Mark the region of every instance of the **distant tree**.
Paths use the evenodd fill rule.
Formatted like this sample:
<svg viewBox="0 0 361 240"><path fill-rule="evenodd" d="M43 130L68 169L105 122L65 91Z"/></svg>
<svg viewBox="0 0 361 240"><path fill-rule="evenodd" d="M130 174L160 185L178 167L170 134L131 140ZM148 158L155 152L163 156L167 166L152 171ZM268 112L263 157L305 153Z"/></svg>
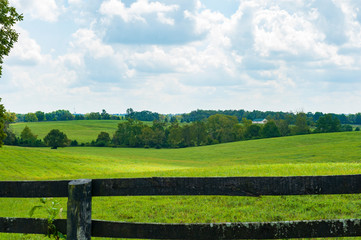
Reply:
<svg viewBox="0 0 361 240"><path fill-rule="evenodd" d="M206 124L207 130L210 136L215 140L216 140L221 143L235 141L236 139L236 126L238 125L238 121L237 117L233 116L226 115L220 114L215 114L217 115L213 115L208 118Z"/></svg>
<svg viewBox="0 0 361 240"><path fill-rule="evenodd" d="M190 126L191 126L192 138L194 142L197 146L205 145L207 141L206 125L205 123L200 121L195 121L197 122L192 122Z"/></svg>
<svg viewBox="0 0 361 240"><path fill-rule="evenodd" d="M65 110L58 110L48 113L45 114L45 117L47 121L61 121L74 120L74 115L69 112L71 111Z"/></svg>
<svg viewBox="0 0 361 240"><path fill-rule="evenodd" d="M101 116L99 112L90 112L92 113L87 113L85 116L86 119L89 120L100 120L101 118Z"/></svg>
<svg viewBox="0 0 361 240"><path fill-rule="evenodd" d="M25 115L25 122L37 122L38 120L38 119L35 113L29 113Z"/></svg>
<svg viewBox="0 0 361 240"><path fill-rule="evenodd" d="M353 127L352 126L348 124L345 124L341 126L341 131L352 131L353 129Z"/></svg>
<svg viewBox="0 0 361 240"><path fill-rule="evenodd" d="M258 124L251 124L246 130L245 134L245 138L248 139L256 139L261 137L261 126Z"/></svg>
<svg viewBox="0 0 361 240"><path fill-rule="evenodd" d="M101 115L101 119L104 120L108 120L112 117L105 111L107 110L103 109Z"/></svg>
<svg viewBox="0 0 361 240"><path fill-rule="evenodd" d="M21 133L20 135L21 139L21 143L25 145L32 146L34 146L36 142L37 138L37 135L34 135L28 126L25 126L25 127Z"/></svg>
<svg viewBox="0 0 361 240"><path fill-rule="evenodd" d="M170 147L175 148L182 147L183 145L183 134L182 129L179 125L178 122L173 122L169 128L168 129L169 134L168 135L168 143Z"/></svg>
<svg viewBox="0 0 361 240"><path fill-rule="evenodd" d="M188 147L196 145L195 144L195 143L193 139L193 136L192 127L188 124L182 127L182 134L184 147Z"/></svg>
<svg viewBox="0 0 361 240"><path fill-rule="evenodd" d="M113 120L120 120L121 118L119 116L115 115L110 115L110 119Z"/></svg>
<svg viewBox="0 0 361 240"><path fill-rule="evenodd" d="M317 120L324 115L322 112L315 112L313 115L313 121L315 122L319 121Z"/></svg>
<svg viewBox="0 0 361 240"><path fill-rule="evenodd" d="M264 125L261 131L262 136L265 138L280 137L281 135L279 130L276 124L273 120L270 120Z"/></svg>
<svg viewBox="0 0 361 240"><path fill-rule="evenodd" d="M326 133L327 132L337 132L341 131L341 124L339 119L331 114L327 114L325 115L320 117L317 122L316 127L316 132Z"/></svg>
<svg viewBox="0 0 361 240"><path fill-rule="evenodd" d="M143 144L145 148L153 147L154 145L154 132L152 128L148 126L144 126L141 131L141 137Z"/></svg>
<svg viewBox="0 0 361 240"><path fill-rule="evenodd" d="M355 130L356 131L360 131L360 127L356 127Z"/></svg>
<svg viewBox="0 0 361 240"><path fill-rule="evenodd" d="M45 121L46 120L45 115L45 113L41 111L37 111L36 113L35 111L36 118L37 116L38 121Z"/></svg>
<svg viewBox="0 0 361 240"><path fill-rule="evenodd" d="M24 122L25 120L24 121L25 117L25 114L18 114L17 112L16 117L16 121L19 122Z"/></svg>
<svg viewBox="0 0 361 240"><path fill-rule="evenodd" d="M83 114L76 114L74 118L76 120L84 120L85 118Z"/></svg>
<svg viewBox="0 0 361 240"><path fill-rule="evenodd" d="M143 143L141 137L142 129L145 125L143 123L137 120L134 120L130 118L126 122L122 122L118 124L118 126L117 130L113 136L112 142L114 145L125 146L134 147L138 147L143 146Z"/></svg>
<svg viewBox="0 0 361 240"><path fill-rule="evenodd" d="M178 122L176 117L175 116L171 116L170 122L173 123Z"/></svg>
<svg viewBox="0 0 361 240"><path fill-rule="evenodd" d="M307 123L307 117L305 113L301 112L296 114L295 126L292 129L292 134L297 135L307 134L310 133L310 129Z"/></svg>
<svg viewBox="0 0 361 240"><path fill-rule="evenodd" d="M110 137L109 133L105 132L100 132L96 140L96 145L99 146L108 146L111 140Z"/></svg>
<svg viewBox="0 0 361 240"><path fill-rule="evenodd" d="M135 119L134 116L134 110L132 108L128 108L126 111L126 118L129 119Z"/></svg>
<svg viewBox="0 0 361 240"><path fill-rule="evenodd" d="M287 136L289 135L291 131L290 132L289 122L287 120L281 119L282 120L278 120L275 122L279 130L281 136Z"/></svg>
<svg viewBox="0 0 361 240"><path fill-rule="evenodd" d="M160 148L164 146L166 142L165 128L166 124L165 122L162 122L158 120L153 120L153 124L151 128L152 128L153 132L153 137L152 142L153 140L153 146L157 148Z"/></svg>
<svg viewBox="0 0 361 240"><path fill-rule="evenodd" d="M56 149L59 147L64 147L68 145L70 141L67 137L66 134L57 129L53 129L48 133L44 139L44 141L46 145L51 147L51 149Z"/></svg>
<svg viewBox="0 0 361 240"><path fill-rule="evenodd" d="M72 140L70 144L70 146L74 147L79 145L77 140Z"/></svg>
<svg viewBox="0 0 361 240"><path fill-rule="evenodd" d="M354 124L361 124L361 113L356 113L355 115Z"/></svg>

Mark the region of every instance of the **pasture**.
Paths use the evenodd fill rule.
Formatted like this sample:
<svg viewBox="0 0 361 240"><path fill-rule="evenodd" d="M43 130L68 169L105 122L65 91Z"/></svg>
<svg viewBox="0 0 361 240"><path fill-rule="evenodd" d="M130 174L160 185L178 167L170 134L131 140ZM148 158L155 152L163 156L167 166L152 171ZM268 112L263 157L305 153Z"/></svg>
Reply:
<svg viewBox="0 0 361 240"><path fill-rule="evenodd" d="M28 180L96 178L148 177L155 176L281 176L306 175L361 174L361 132L348 132L346 133L318 134L237 142L202 147L178 149L150 149L70 147L56 150L48 148L25 148L4 146L0 151L0 180ZM246 197L193 196L147 197L98 197L93 199L93 219L141 222L219 222L264 221L319 219L360 218L359 209L361 205L361 195L326 195L322 196ZM39 199L0 199L0 217L28 217L28 211L38 203ZM0 239L44 239L40 236L8 235L0 234ZM45 213L38 211L34 217L46 217ZM65 199L59 199L61 206L66 209ZM33 129L34 134L40 134Z"/></svg>
<svg viewBox="0 0 361 240"><path fill-rule="evenodd" d="M123 120L75 120L73 121L60 121L38 122L23 122L15 123L10 125L16 135L20 136L21 133L25 126L28 126L35 135L38 135L38 139L42 139L53 129L58 129L66 134L68 138L72 140L76 140L80 143L84 143L89 142L96 139L98 135L101 131L108 132L111 136L116 131L118 123Z"/></svg>

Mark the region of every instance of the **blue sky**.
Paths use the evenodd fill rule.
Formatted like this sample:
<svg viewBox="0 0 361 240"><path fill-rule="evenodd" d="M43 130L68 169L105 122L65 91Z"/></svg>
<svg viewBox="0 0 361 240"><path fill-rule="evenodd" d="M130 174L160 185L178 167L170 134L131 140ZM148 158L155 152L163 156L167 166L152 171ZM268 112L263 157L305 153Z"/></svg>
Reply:
<svg viewBox="0 0 361 240"><path fill-rule="evenodd" d="M0 96L7 110L20 113L34 112L40 110L47 112L62 109L84 113L105 109L111 113L123 113L130 107L137 111L148 110L163 113L181 113L199 109L239 109L254 110L350 113L361 112L361 0L256 0L182 0L178 1L156 0L9 0L24 16L24 21L16 25L16 29L21 35L10 55L5 60L3 74L0 80Z"/></svg>

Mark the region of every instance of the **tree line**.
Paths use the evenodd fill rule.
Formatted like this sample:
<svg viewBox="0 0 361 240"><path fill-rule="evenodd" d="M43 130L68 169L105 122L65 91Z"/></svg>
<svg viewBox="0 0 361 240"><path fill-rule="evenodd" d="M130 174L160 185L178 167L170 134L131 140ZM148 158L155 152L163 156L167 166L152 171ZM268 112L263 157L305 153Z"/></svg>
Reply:
<svg viewBox="0 0 361 240"><path fill-rule="evenodd" d="M239 110L197 110L182 114L180 118L185 122L201 121L213 115L218 114L222 114L237 117L240 122L244 118L253 120L256 119L280 120L282 119L286 120L290 122L290 124L294 124L296 120L297 113L290 112L274 111L261 111L255 110L251 111ZM315 126L320 117L330 114L335 118L339 120L341 124L352 124L361 125L361 113L351 114L340 114L317 112L313 113L307 111L306 116L307 121L310 126Z"/></svg>
<svg viewBox="0 0 361 240"><path fill-rule="evenodd" d="M138 147L153 148L177 148L208 145L245 140L286 136L306 134L347 131L353 131L352 125L342 125L339 119L331 114L327 114L319 118L314 128L312 128L307 121L307 116L304 112L296 114L294 125L285 119L271 120L264 124L254 124L251 120L244 118L240 121L234 116L219 114L212 115L205 120L201 121L196 121L189 123L181 124L176 120L169 124L154 119L152 126L147 125L140 121L135 119L129 119L126 121L118 124L118 128L111 139L109 134L102 133L102 136L107 136L104 139L98 136L97 140L93 142L95 145L104 146ZM357 127L356 130L361 130Z"/></svg>
<svg viewBox="0 0 361 240"><path fill-rule="evenodd" d="M43 140L38 139L26 125L18 138L11 131L7 133L5 144L11 145L30 146L50 146L54 148L62 146L80 146L117 147L165 148L178 148L209 145L236 141L297 135L316 133L321 133L347 131L353 131L352 125L342 125L339 119L331 114L327 114L320 117L313 129L307 121L307 114L303 113L297 113L295 121L293 125L287 120L283 119L277 120L270 120L263 124L254 124L251 120L244 118L239 122L237 116L232 116L220 114L213 115L203 121L197 121L189 123L180 123L174 118L169 124L164 121L154 120L151 125L145 123L137 119L129 118L125 121L119 123L117 129L112 135L106 132L100 132L96 140L89 143L83 143L79 144L76 140L70 141L65 134L55 129L50 132ZM57 140L57 144L52 143ZM359 131L358 127L354 130Z"/></svg>
<svg viewBox="0 0 361 240"><path fill-rule="evenodd" d="M145 110L143 111L135 111L131 108L128 108L125 115L108 114L104 109L100 112L92 112L84 114L73 114L66 110L58 110L47 113L41 111L37 111L34 113L20 114L16 114L16 122L57 121L80 120L107 120L136 119L140 121L155 121L153 120L163 121L167 123L176 120L181 123L185 122L190 123L190 122L203 121L209 118L210 116L218 114L236 117L240 122L243 118L251 120L257 119L278 120L286 120L291 124L295 124L297 113L289 112L261 111L255 110L251 111L239 110L196 110L189 113L170 115L162 114ZM361 113L351 114L340 114L316 112L315 113L309 112L306 115L306 120L311 127L315 127L319 118L329 114L338 119L341 124L350 124L361 125Z"/></svg>
<svg viewBox="0 0 361 240"><path fill-rule="evenodd" d="M41 111L37 111L34 113L20 114L16 114L16 118L15 121L18 122L25 122L58 121L81 120L119 120L122 118L119 116L107 113L106 110L103 109L101 113L99 112L92 112L85 114L73 114L68 110L58 110L47 113Z"/></svg>

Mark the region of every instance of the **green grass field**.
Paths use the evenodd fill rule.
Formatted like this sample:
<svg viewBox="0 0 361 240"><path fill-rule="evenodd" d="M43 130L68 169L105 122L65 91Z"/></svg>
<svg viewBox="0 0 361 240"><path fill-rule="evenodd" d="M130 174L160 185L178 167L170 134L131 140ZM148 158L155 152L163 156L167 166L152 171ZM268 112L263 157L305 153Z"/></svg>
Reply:
<svg viewBox="0 0 361 240"><path fill-rule="evenodd" d="M68 138L72 140L76 140L80 143L84 143L89 142L96 139L99 133L102 131L108 132L112 136L115 131L116 131L118 123L119 123L123 120L77 120L73 121L62 121L40 122L23 122L15 123L10 125L13 130L18 137L26 125L31 129L34 134L38 135L38 139L42 139L53 129L58 129L66 134Z"/></svg>
<svg viewBox="0 0 361 240"><path fill-rule="evenodd" d="M276 176L309 175L361 174L361 132L348 132L345 133L319 134L247 141L192 148L176 149L146 149L77 147L54 150L47 148L25 148L4 146L0 151L0 180L35 180L58 179L97 178L145 177L158 176ZM206 196L208 197L190 196L150 197L93 197L93 218L98 219L122 221L149 222L219 222L266 221L353 218L360 218L361 195L318 196L249 197ZM28 211L38 203L39 199L0 199L0 217L28 217ZM0 239L44 239L40 236L12 234L0 234ZM61 205L66 209L66 199L60 199ZM45 217L45 213L39 212L34 217ZM34 134L41 134L34 130Z"/></svg>

